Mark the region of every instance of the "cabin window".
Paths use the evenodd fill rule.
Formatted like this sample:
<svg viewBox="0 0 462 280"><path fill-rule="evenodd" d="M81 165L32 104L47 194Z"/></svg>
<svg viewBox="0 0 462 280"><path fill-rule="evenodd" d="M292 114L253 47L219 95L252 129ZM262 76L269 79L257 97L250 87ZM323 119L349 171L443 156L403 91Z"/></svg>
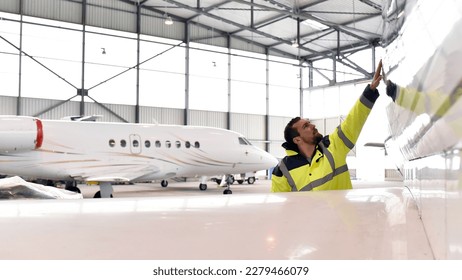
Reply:
<svg viewBox="0 0 462 280"><path fill-rule="evenodd" d="M151 144L152 143L148 140L145 141L145 146L146 148L150 148Z"/></svg>
<svg viewBox="0 0 462 280"><path fill-rule="evenodd" d="M132 142L132 146L135 147L139 147L139 141L137 140L133 140Z"/></svg>
<svg viewBox="0 0 462 280"><path fill-rule="evenodd" d="M200 148L200 144L197 140L194 144L195 149L196 148Z"/></svg>
<svg viewBox="0 0 462 280"><path fill-rule="evenodd" d="M155 141L155 146L158 148L162 147L161 146L161 142L158 140Z"/></svg>
<svg viewBox="0 0 462 280"><path fill-rule="evenodd" d="M238 139L240 144L243 145L251 145L251 144L247 139L243 137L239 137Z"/></svg>
<svg viewBox="0 0 462 280"><path fill-rule="evenodd" d="M110 147L114 147L115 145L115 140L114 139L110 139L109 141L109 145Z"/></svg>
<svg viewBox="0 0 462 280"><path fill-rule="evenodd" d="M121 147L126 147L126 140L121 140L120 143Z"/></svg>
<svg viewBox="0 0 462 280"><path fill-rule="evenodd" d="M185 147L188 148L192 147L191 146L190 142L188 141L185 142Z"/></svg>
<svg viewBox="0 0 462 280"><path fill-rule="evenodd" d="M166 147L169 148L171 147L171 143L168 139L165 143Z"/></svg>
<svg viewBox="0 0 462 280"><path fill-rule="evenodd" d="M180 148L181 146L181 142L180 141L176 141L175 144L177 148Z"/></svg>

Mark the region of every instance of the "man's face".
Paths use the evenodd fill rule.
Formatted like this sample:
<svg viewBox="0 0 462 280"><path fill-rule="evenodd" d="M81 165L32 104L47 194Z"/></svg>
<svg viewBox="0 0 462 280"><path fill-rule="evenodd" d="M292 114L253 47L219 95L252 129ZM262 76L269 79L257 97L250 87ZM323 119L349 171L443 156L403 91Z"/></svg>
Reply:
<svg viewBox="0 0 462 280"><path fill-rule="evenodd" d="M299 136L295 137L293 141L297 144L301 144L298 142L302 141L306 143L311 145L315 145L319 143L323 136L317 131L316 126L306 119L301 119L292 126L298 131L299 135Z"/></svg>

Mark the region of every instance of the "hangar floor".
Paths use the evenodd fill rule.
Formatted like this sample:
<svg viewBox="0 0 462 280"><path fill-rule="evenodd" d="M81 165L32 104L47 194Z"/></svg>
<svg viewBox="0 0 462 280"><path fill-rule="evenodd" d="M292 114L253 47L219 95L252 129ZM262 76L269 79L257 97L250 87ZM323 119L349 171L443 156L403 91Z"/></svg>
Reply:
<svg viewBox="0 0 462 280"><path fill-rule="evenodd" d="M220 186L214 182L207 182L208 187L206 191L199 191L199 182L195 181L185 182L179 182L171 181L166 189L160 186L160 182L136 184L134 185L114 185L114 197L151 197L174 196L207 195L222 195L225 188ZM271 184L271 180L257 180L254 184L250 185L246 183L240 184L235 183L230 187L234 194L265 194L270 193ZM402 182L394 181L377 182L363 181L357 181L353 180L353 188L360 188L393 187L398 187L402 186ZM93 198L93 196L100 188L96 185L79 185L84 198Z"/></svg>

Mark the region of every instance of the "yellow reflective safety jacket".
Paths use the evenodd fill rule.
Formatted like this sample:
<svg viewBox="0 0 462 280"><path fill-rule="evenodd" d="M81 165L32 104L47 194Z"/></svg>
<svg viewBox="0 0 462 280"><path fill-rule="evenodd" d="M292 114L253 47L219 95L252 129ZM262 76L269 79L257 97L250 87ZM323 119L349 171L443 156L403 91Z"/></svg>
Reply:
<svg viewBox="0 0 462 280"><path fill-rule="evenodd" d="M368 84L366 89L352 108L343 122L337 127L333 133L323 138L318 145L310 163L304 156L293 150L287 149L287 143L282 144L286 149L286 155L274 169L272 175L272 192L309 191L351 189L352 185L346 159L348 152L353 148L368 117L375 102L379 95L377 89L371 90Z"/></svg>

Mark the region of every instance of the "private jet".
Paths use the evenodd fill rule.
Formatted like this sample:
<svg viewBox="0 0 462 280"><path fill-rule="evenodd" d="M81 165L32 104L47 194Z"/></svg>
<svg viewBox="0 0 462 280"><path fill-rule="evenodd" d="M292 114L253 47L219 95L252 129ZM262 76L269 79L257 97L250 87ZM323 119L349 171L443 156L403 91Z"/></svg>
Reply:
<svg viewBox="0 0 462 280"><path fill-rule="evenodd" d="M15 175L31 179L42 179L66 182L66 189L79 192L75 182L97 182L101 188L94 197L111 197L113 192L112 184L157 180L162 180L161 185L166 188L168 178L179 177L200 177L199 190L207 190L207 177L218 174L227 174L244 173L249 171L269 169L277 164L276 158L252 144L242 135L236 132L224 129L207 127L171 125L95 122L93 118L57 120L47 120L26 116L0 116L0 175ZM228 184L223 194L232 194Z"/></svg>

